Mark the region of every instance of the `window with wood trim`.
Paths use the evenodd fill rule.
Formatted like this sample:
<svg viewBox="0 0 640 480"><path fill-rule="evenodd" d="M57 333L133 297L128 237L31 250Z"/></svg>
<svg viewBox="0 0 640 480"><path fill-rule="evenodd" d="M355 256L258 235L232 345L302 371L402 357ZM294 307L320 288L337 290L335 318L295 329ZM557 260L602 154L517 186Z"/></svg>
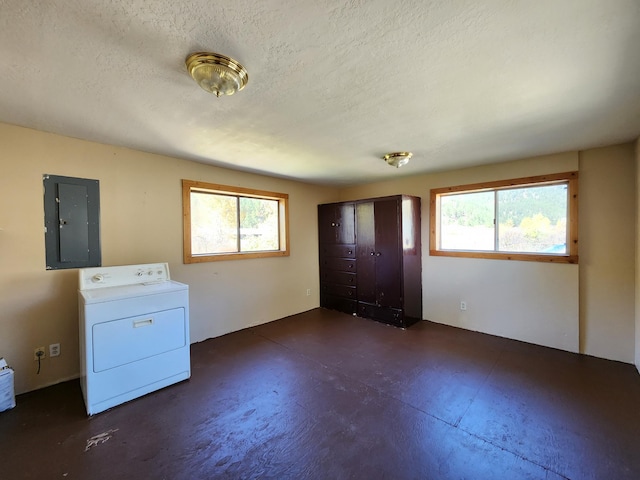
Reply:
<svg viewBox="0 0 640 480"><path fill-rule="evenodd" d="M578 263L578 171L555 174L433 189L430 196L430 255L568 263Z"/></svg>
<svg viewBox="0 0 640 480"><path fill-rule="evenodd" d="M288 194L183 180L183 242L184 263L193 263L237 259L289 256L288 222Z"/></svg>

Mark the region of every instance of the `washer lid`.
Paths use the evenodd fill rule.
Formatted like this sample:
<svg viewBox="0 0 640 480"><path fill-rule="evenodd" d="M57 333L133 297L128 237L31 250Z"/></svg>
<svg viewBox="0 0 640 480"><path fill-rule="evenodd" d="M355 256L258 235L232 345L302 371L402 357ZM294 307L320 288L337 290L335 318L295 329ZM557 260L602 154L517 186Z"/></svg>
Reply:
<svg viewBox="0 0 640 480"><path fill-rule="evenodd" d="M135 297L139 297L162 294L179 291L188 290L188 285L178 282L172 280L163 282L110 287L98 288L86 290L78 290L85 304L87 304L107 302Z"/></svg>

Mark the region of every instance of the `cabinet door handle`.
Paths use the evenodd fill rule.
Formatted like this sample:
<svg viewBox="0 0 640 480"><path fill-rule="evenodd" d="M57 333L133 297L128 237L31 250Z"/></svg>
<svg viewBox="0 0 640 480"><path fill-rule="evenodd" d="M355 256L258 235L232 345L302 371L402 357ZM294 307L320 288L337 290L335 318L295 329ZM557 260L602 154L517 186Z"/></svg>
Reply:
<svg viewBox="0 0 640 480"><path fill-rule="evenodd" d="M376 253L372 251L370 254L370 256L374 256L375 254Z"/></svg>
<svg viewBox="0 0 640 480"><path fill-rule="evenodd" d="M352 255L353 252L350 250L348 252L349 255Z"/></svg>
<svg viewBox="0 0 640 480"><path fill-rule="evenodd" d="M377 257L381 256L381 254L382 253L378 252L376 254Z"/></svg>

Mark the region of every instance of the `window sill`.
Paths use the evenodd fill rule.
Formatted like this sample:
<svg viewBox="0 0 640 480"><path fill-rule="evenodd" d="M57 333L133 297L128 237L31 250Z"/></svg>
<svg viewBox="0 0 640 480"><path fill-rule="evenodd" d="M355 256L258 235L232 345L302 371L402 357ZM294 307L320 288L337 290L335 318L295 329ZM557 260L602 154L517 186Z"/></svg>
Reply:
<svg viewBox="0 0 640 480"><path fill-rule="evenodd" d="M578 264L578 255L560 255L540 254L530 253L532 254L488 252L480 251L474 252L462 251L429 250L429 256L438 256L487 259L521 261L532 261L548 263Z"/></svg>
<svg viewBox="0 0 640 480"><path fill-rule="evenodd" d="M289 251L279 251L254 252L248 253L206 254L201 255L185 256L183 260L185 264L200 263L220 261L231 260L253 259L258 258L281 257L289 256Z"/></svg>

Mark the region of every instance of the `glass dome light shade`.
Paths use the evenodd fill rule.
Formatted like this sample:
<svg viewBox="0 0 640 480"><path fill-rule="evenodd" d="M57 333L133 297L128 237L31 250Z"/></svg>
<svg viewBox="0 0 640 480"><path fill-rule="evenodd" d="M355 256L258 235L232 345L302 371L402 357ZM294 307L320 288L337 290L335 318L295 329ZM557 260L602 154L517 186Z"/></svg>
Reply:
<svg viewBox="0 0 640 480"><path fill-rule="evenodd" d="M383 158L389 165L394 167L399 168L407 164L412 156L412 152L395 152L393 153L386 154Z"/></svg>
<svg viewBox="0 0 640 480"><path fill-rule="evenodd" d="M188 56L185 63L190 74L197 84L206 91L214 94L218 97L222 95L231 95L245 87L248 81L248 73L241 64L231 58L219 54L203 52L198 52Z"/></svg>

